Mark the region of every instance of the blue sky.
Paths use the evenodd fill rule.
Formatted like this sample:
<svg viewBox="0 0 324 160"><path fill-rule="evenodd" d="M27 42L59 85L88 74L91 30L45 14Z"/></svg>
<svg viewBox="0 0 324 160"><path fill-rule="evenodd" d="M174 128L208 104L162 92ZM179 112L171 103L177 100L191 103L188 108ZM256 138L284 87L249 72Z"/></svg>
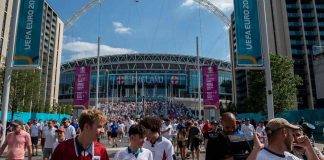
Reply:
<svg viewBox="0 0 324 160"><path fill-rule="evenodd" d="M229 51L228 32L225 26L218 17L213 14L206 9L198 6L193 0L138 0L138 3L134 0L104 0L101 6L96 5L79 19L71 28L64 33L64 39L62 59L63 63L70 60L95 56L97 48L96 44L98 33L100 33L102 40L101 53L104 55L132 53L167 53L176 54L195 55L195 37L199 36L201 44L201 56L215 58L225 60L229 60ZM68 19L85 4L91 0L48 0L64 22ZM232 0L209 0L228 15L233 9Z"/></svg>

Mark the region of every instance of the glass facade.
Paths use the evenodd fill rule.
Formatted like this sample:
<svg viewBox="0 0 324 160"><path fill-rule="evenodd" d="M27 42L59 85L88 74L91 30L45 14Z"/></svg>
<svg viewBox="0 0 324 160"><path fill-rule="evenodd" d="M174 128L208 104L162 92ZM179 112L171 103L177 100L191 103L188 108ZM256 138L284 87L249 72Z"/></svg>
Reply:
<svg viewBox="0 0 324 160"><path fill-rule="evenodd" d="M116 71L107 71L101 69L99 79L99 98L123 98L127 100L134 100L136 97L136 89L138 98L157 99L162 99L170 97L191 98L198 98L198 74L196 70L182 71L172 71L154 70L156 71L149 70L145 71L141 70L136 71L132 70ZM73 99L74 71L61 72L59 99ZM230 99L231 95L231 72L227 71L219 70L219 87L220 97ZM91 75L90 90L90 97L95 99L96 93L96 71L92 71ZM202 75L201 77L201 84L202 82Z"/></svg>

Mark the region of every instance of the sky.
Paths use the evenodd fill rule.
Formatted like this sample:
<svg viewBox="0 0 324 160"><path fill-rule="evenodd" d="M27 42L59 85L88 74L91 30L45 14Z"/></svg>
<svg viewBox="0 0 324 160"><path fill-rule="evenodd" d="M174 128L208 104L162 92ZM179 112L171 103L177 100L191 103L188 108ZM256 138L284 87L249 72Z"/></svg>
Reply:
<svg viewBox="0 0 324 160"><path fill-rule="evenodd" d="M101 6L95 5L89 10L69 29L64 32L62 63L77 59L96 56L97 52L97 38L99 34L101 38L101 55L127 54L144 53L166 53L171 54L196 55L196 46L195 37L199 36L200 56L229 61L229 49L228 31L226 27L219 17L208 11L208 10L192 0L103 0ZM47 0L57 13L63 22L67 21L70 17L90 0ZM233 9L233 0L209 0L229 16Z"/></svg>

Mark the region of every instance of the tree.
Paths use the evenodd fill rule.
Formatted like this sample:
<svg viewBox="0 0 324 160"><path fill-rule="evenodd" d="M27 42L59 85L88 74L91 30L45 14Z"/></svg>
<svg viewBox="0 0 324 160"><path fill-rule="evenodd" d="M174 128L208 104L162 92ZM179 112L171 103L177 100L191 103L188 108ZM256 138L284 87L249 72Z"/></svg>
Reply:
<svg viewBox="0 0 324 160"><path fill-rule="evenodd" d="M40 96L40 87L42 84L42 82L40 78L41 72L37 70L13 70L12 73L12 77L10 89L10 99L11 111L14 112L20 111L27 112L40 112L43 107L41 103L42 96Z"/></svg>
<svg viewBox="0 0 324 160"><path fill-rule="evenodd" d="M57 111L55 112L62 114L66 114L71 115L73 111L74 106L70 104L61 104L59 105L58 103L56 107L54 107Z"/></svg>
<svg viewBox="0 0 324 160"><path fill-rule="evenodd" d="M302 79L298 75L294 75L293 70L293 60L274 54L270 54L271 64L271 70L272 78L274 103L274 107L275 113L279 113L283 111L291 109L295 107L297 91L297 87L302 84ZM266 101L265 84L264 71L249 71L248 74L249 87L248 96L244 102L246 109L245 111L250 112L265 112Z"/></svg>

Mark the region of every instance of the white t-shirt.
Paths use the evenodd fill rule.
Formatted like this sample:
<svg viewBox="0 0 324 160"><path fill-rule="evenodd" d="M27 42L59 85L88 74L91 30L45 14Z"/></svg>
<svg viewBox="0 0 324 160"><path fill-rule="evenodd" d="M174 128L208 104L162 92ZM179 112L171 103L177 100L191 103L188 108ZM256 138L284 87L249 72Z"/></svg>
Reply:
<svg viewBox="0 0 324 160"><path fill-rule="evenodd" d="M126 132L128 132L129 128L134 124L136 123L132 120L127 120L125 124L126 126Z"/></svg>
<svg viewBox="0 0 324 160"><path fill-rule="evenodd" d="M241 129L245 136L249 138L249 137L253 137L254 127L252 124L247 125L243 124L241 128Z"/></svg>
<svg viewBox="0 0 324 160"><path fill-rule="evenodd" d="M121 123L120 125L119 123L119 131L123 133L125 132L125 124Z"/></svg>
<svg viewBox="0 0 324 160"><path fill-rule="evenodd" d="M257 125L256 132L262 135L265 133L265 127L264 126L262 127L258 126Z"/></svg>
<svg viewBox="0 0 324 160"><path fill-rule="evenodd" d="M169 129L169 131L164 133L164 134L161 135L165 137L167 137L165 138L170 139L172 136L172 130L173 128L171 124L168 125L164 124L162 126L162 131L165 131Z"/></svg>
<svg viewBox="0 0 324 160"><path fill-rule="evenodd" d="M164 137L159 137L155 144L151 144L151 142L147 140L145 140L143 148L149 149L152 153L153 155L153 159L156 160L160 160L164 158L166 160L173 160L174 153L174 149L172 144L171 141Z"/></svg>
<svg viewBox="0 0 324 160"><path fill-rule="evenodd" d="M30 128L30 133L31 137L38 137L39 136L40 126L36 124L32 124Z"/></svg>
<svg viewBox="0 0 324 160"><path fill-rule="evenodd" d="M46 125L41 127L42 137L40 138L45 138L45 133L44 132L47 128L48 130L48 126Z"/></svg>
<svg viewBox="0 0 324 160"><path fill-rule="evenodd" d="M265 148L266 149L262 149L258 154L256 160L303 160L299 158L288 152L284 152L284 155L281 155L274 153L271 151Z"/></svg>
<svg viewBox="0 0 324 160"><path fill-rule="evenodd" d="M141 148L141 150L138 155L137 158L136 158L134 154L129 152L128 148L122 150L117 153L116 154L114 158L114 160L153 160L153 155L151 151L147 149L143 148Z"/></svg>
<svg viewBox="0 0 324 160"><path fill-rule="evenodd" d="M65 138L68 139L75 138L76 134L75 128L71 125L70 125L66 128L65 129Z"/></svg>
<svg viewBox="0 0 324 160"><path fill-rule="evenodd" d="M56 129L57 128L53 127L50 129L48 127L44 127L44 128L43 132L45 137L45 141L44 148L53 148L53 145L56 141L56 132L55 134Z"/></svg>

